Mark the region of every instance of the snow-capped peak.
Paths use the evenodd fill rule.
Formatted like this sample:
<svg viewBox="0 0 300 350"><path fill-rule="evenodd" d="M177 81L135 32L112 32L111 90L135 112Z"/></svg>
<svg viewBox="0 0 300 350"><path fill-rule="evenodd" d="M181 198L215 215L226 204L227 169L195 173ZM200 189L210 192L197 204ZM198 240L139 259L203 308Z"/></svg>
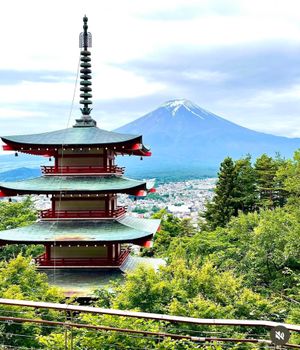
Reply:
<svg viewBox="0 0 300 350"><path fill-rule="evenodd" d="M161 105L161 107L163 107L173 109L178 108L182 106L193 107L198 107L195 105L190 101L186 99L175 99L166 102Z"/></svg>
<svg viewBox="0 0 300 350"><path fill-rule="evenodd" d="M190 112L195 115L201 118L202 119L204 119L204 117L200 114L195 111L197 111L202 112L202 109L190 101L186 99L176 99L168 101L161 105L161 107L163 107L171 111L172 116L175 116L177 112L180 107L183 107ZM205 113L206 111L203 110Z"/></svg>

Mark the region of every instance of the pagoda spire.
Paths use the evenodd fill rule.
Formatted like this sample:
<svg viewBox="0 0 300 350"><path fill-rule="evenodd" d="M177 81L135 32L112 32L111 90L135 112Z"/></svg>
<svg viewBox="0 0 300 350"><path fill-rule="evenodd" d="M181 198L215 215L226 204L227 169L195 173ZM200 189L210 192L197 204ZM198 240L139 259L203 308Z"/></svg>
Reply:
<svg viewBox="0 0 300 350"><path fill-rule="evenodd" d="M76 119L76 123L73 127L91 127L96 126L96 121L91 118L90 114L92 110L91 106L92 104L92 93L91 95L92 90L91 85L92 85L91 78L92 80L91 72L91 52L87 49L92 46L92 36L90 32L88 32L88 24L87 26L88 19L86 15L83 18L83 32L80 33L79 40L79 45L81 49L80 66L81 67L80 72L81 73L80 78L81 79L80 84L80 99L81 97L80 103L84 108L80 108L82 115L80 119Z"/></svg>

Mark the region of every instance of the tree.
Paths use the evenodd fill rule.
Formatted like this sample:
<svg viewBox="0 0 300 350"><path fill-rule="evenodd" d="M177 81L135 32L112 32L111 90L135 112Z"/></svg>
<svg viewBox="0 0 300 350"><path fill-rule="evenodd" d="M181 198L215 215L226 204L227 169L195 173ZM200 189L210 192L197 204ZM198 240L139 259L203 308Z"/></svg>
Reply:
<svg viewBox="0 0 300 350"><path fill-rule="evenodd" d="M205 218L207 227L214 229L219 226L224 227L229 221L232 215L237 214L236 205L235 194L236 178L236 174L233 159L228 157L221 163L215 190L215 195L212 202L207 203L205 212L202 216Z"/></svg>
<svg viewBox="0 0 300 350"><path fill-rule="evenodd" d="M33 222L37 219L37 214L34 208L33 203L30 197L26 197L24 201L14 203L6 202L0 202L0 230L12 229L17 227L26 225Z"/></svg>
<svg viewBox="0 0 300 350"><path fill-rule="evenodd" d="M65 296L56 288L49 285L47 281L47 276L43 273L39 273L36 267L31 263L31 259L20 255L9 262L0 262L0 297L13 299L34 300L49 302L62 302ZM0 331L0 335L1 343L12 346L14 348L23 346L32 348L39 347L38 337L42 334L49 334L50 330L39 325L35 324L10 324L2 323ZM18 317L31 318L40 317L35 309L29 308L21 308L10 306L1 306L1 315L5 315ZM55 321L59 316L57 312L49 310L43 310L43 318ZM8 337L9 334L14 334L14 337Z"/></svg>
<svg viewBox="0 0 300 350"><path fill-rule="evenodd" d="M179 239L173 241L169 249L169 262L173 262L180 255L191 263L198 260L200 267L208 259L218 267L220 271L234 270L238 275L243 276L245 285L260 291L282 293L289 295L297 290L300 277L300 243L299 239L300 229L299 210L297 205L295 208L276 208L272 210L266 209L257 212L245 214L241 213L238 217L233 217L225 228L218 228L213 231L202 231L190 238L186 238L184 242L179 242Z"/></svg>
<svg viewBox="0 0 300 350"><path fill-rule="evenodd" d="M258 196L259 200L258 202L260 207L263 207L272 209L278 206L281 206L285 204L286 198L284 191L282 189L282 183L281 178L277 176L277 173L280 168L284 166L285 162L279 155L274 159L270 157L264 154L257 159L254 166L256 175L257 191Z"/></svg>
<svg viewBox="0 0 300 350"><path fill-rule="evenodd" d="M247 157L235 161L235 171L236 175L235 184L234 199L236 208L235 209L235 214L239 211L246 213L251 212L257 209L257 203L256 182L255 171L251 163L251 156L245 156Z"/></svg>
<svg viewBox="0 0 300 350"><path fill-rule="evenodd" d="M22 226L28 225L36 221L37 217L37 213L35 209L32 201L30 197L26 197L24 201L14 203L6 202L0 202L0 231L3 230L16 228ZM36 256L42 252L44 247L35 245L13 244L0 247L0 260L9 260L17 257L19 253L26 256Z"/></svg>
<svg viewBox="0 0 300 350"><path fill-rule="evenodd" d="M163 209L152 215L152 218L157 219L161 219L159 231L155 234L152 248L146 248L141 251L141 255L150 257L156 255L154 256L167 257L168 255L168 251L171 241L177 237L186 237L194 235L196 233L196 229L193 225L190 219L180 219L167 212L167 209Z"/></svg>
<svg viewBox="0 0 300 350"><path fill-rule="evenodd" d="M288 199L289 204L295 208L299 206L300 200L300 150L297 150L294 154L293 160L288 160L282 163L277 172L277 176L278 180L285 195L285 202Z"/></svg>
<svg viewBox="0 0 300 350"><path fill-rule="evenodd" d="M281 307L280 302L276 306L272 298L266 299L260 295L243 286L243 276L237 277L233 271L223 271L216 268L211 261L205 260L200 266L195 260L189 263L185 259L178 258L167 266L160 269L157 273L152 268L141 266L137 271L128 274L124 284L117 288L112 303L113 308L124 309L131 309L146 312L168 313L178 315L184 315L193 317L208 318L256 318L269 317L275 318L273 313Z"/></svg>

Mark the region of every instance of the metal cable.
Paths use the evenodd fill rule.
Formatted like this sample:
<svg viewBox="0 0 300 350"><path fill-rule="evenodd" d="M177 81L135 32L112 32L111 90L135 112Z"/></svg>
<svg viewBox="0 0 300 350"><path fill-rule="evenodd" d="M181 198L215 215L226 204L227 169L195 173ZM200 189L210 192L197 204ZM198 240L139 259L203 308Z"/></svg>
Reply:
<svg viewBox="0 0 300 350"><path fill-rule="evenodd" d="M68 128L69 128L71 118L73 110L76 93L77 89L78 81L80 66L80 54L78 60L76 76L73 93L72 100L69 112L66 128L64 132L62 145L61 152L61 162L63 161L64 157L64 150L65 140ZM56 244L55 233L54 235L53 247L54 261L54 266L53 283L55 286L56 280L56 259L55 255L56 251L55 246L56 248ZM58 211L60 210L61 206L62 194L63 190L60 190L59 195L58 207ZM55 224L57 224L59 220L58 216L55 221ZM50 229L50 233L52 228L53 229L54 229L54 225L53 224ZM60 185L62 182L62 177L60 177Z"/></svg>

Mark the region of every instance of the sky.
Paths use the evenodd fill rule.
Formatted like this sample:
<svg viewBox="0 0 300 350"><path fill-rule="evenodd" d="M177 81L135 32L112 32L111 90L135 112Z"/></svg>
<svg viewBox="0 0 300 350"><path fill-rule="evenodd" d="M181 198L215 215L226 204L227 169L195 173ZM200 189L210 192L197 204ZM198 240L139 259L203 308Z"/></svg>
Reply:
<svg viewBox="0 0 300 350"><path fill-rule="evenodd" d="M0 69L0 135L24 134L50 131L72 126L75 118L80 116L79 105L79 85L76 81L80 50L78 42L79 34L82 30L82 17L86 14L89 19L89 30L92 34L93 116L100 128L112 130L148 113L166 101L178 98L185 98L205 109L240 125L259 131L291 137L300 137L300 0L113 0L65 1L11 0L1 3L2 16L0 23L1 42Z"/></svg>

